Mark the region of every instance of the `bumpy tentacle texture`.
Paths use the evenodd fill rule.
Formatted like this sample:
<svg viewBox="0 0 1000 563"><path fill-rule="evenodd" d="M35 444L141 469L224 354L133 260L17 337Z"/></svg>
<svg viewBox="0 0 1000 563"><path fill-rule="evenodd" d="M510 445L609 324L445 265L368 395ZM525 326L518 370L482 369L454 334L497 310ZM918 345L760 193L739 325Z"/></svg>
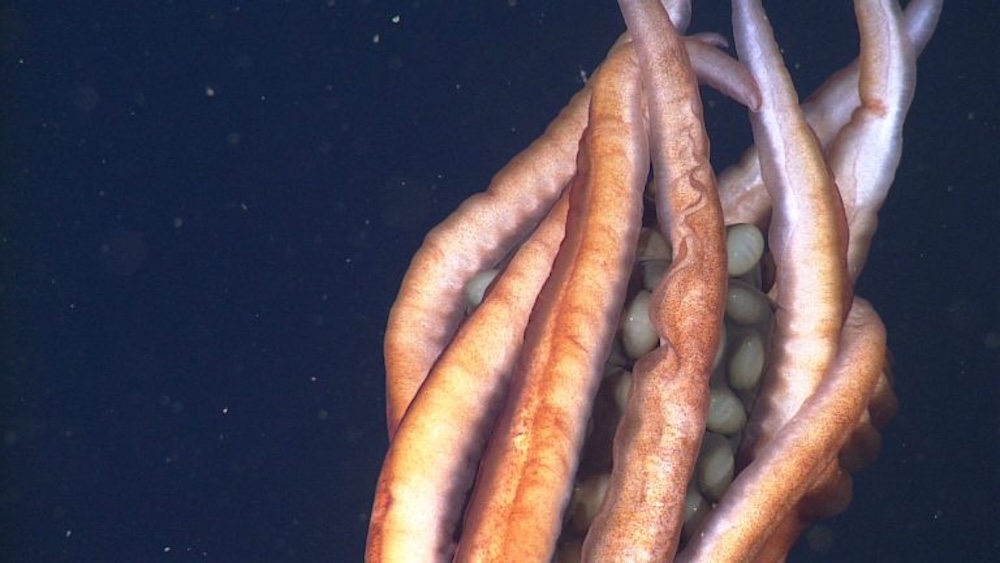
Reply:
<svg viewBox="0 0 1000 563"><path fill-rule="evenodd" d="M885 329L871 305L852 294L901 154L902 125L914 93L916 59L935 28L942 0L912 0L902 12L894 0L855 0L861 42L859 59L835 74L801 105L759 0L733 0L736 61L720 50L726 41L714 33L682 37L692 10L687 0L619 0L628 28L591 79L540 137L430 234L412 261L389 319L385 345L390 448L377 483L366 552L367 561L543 561L570 556L595 561L780 561L808 523L845 509L851 497L851 473L871 462L880 447L879 430L897 410L886 365ZM748 107L756 145L715 183L697 83L713 86ZM653 202L643 197L651 163L654 173Z"/></svg>

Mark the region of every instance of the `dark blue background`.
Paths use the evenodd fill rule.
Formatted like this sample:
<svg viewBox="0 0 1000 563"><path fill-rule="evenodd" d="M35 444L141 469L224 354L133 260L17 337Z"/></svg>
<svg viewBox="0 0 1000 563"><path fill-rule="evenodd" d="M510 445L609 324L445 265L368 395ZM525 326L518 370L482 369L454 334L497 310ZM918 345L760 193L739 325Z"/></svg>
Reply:
<svg viewBox="0 0 1000 563"><path fill-rule="evenodd" d="M285 1L281 2L12 1L0 9L2 20L2 328L2 555L9 561L358 561L362 553L367 515L385 440L381 347L385 318L403 272L423 234L540 132L623 28L613 2L458 2ZM920 84L906 132L905 155L859 292L875 303L889 327L902 412L888 429L882 459L859 477L852 509L831 522L834 544L824 556L800 548L793 561L998 561L1000 357L1000 227L997 9L993 2L951 3L920 64ZM771 15L799 87L807 91L854 56L856 39L848 3L815 2ZM744 112L707 92L714 157L720 167L731 162L749 141ZM728 31L728 10L721 3L696 2L693 29Z"/></svg>

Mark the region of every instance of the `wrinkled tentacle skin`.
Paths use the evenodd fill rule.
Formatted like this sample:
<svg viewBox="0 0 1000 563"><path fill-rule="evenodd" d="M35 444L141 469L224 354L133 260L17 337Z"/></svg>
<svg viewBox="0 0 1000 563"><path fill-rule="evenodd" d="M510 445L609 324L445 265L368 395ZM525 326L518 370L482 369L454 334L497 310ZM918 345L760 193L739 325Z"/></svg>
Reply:
<svg viewBox="0 0 1000 563"><path fill-rule="evenodd" d="M566 234L549 279L540 295L525 335L526 344L518 364L507 405L499 418L470 502L458 554L460 560L491 561L544 561L552 556L585 435L586 424L623 303L637 245L642 211L642 191L648 172L649 160L634 50L629 46L607 60L591 81L593 91L589 122L581 141L577 175L569 190L570 208Z"/></svg>
<svg viewBox="0 0 1000 563"><path fill-rule="evenodd" d="M705 424L709 395L708 382L721 331L727 281L723 219L714 175L709 162L709 146L696 79L681 38L657 0L623 0L620 4L639 57L643 85L649 109L651 146L661 230L668 233L674 255L672 266L653 294L649 315L662 345L635 364L628 404L614 441L614 469L605 499L584 544L584 558L596 561L661 561L675 552L682 525L685 493L694 468Z"/></svg>
<svg viewBox="0 0 1000 563"><path fill-rule="evenodd" d="M629 396L616 435L608 491L582 548L588 561L781 561L808 523L843 510L851 500L851 473L874 460L880 445L879 430L898 409L888 372L885 329L873 307L853 293L901 154L902 126L914 92L916 58L930 39L940 13L942 0L912 0L903 11L895 0L855 0L861 54L800 104L760 0L733 0L733 29L739 61L725 54L723 37L709 33L683 37L692 9L686 0L619 0L627 27L593 77L537 140L496 174L486 191L472 197L429 234L413 259L389 318L385 343L389 448L375 491L366 561L547 561L554 556L594 398L618 323L635 256L650 163L654 171L657 220L672 247L674 261L651 295L649 318L661 345L636 362ZM775 273L771 292L775 323L766 375L749 420L735 479L697 531L680 547L683 503L706 423L710 373L719 342L727 281L724 224L751 222L768 231ZM747 106L756 145L715 182L698 83L709 85ZM467 316L462 291L477 274L493 267L502 270L478 307Z"/></svg>

